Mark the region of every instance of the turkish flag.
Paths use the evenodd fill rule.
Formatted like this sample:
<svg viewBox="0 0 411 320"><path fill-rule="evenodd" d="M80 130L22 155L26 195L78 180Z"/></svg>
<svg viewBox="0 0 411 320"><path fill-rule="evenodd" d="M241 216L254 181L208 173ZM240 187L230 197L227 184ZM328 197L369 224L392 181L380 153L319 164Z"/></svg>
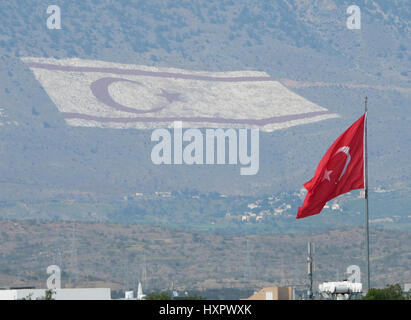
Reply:
<svg viewBox="0 0 411 320"><path fill-rule="evenodd" d="M302 218L320 213L326 202L334 198L351 190L364 188L364 130L366 115L364 114L341 135L336 140L324 155L317 168L314 177L304 185L308 192L303 204L298 210L297 219Z"/></svg>

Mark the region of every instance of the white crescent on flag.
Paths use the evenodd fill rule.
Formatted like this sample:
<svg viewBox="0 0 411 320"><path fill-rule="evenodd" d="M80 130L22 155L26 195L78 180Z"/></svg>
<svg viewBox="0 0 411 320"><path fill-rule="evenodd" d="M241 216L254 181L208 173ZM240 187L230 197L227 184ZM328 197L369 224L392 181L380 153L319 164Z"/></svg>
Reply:
<svg viewBox="0 0 411 320"><path fill-rule="evenodd" d="M173 121L182 121L184 127L197 128L205 127L216 128L258 128L263 131L271 131L337 117L338 115L323 108L294 93L264 72L250 71L220 72L205 72L168 68L162 68L73 58L59 60L55 59L26 57L21 59L31 70L64 117L69 125L75 126L148 129L173 126Z"/></svg>
<svg viewBox="0 0 411 320"><path fill-rule="evenodd" d="M349 164L351 160L351 156L349 150L350 152L350 147L346 146L339 148L336 153L336 154L341 152L347 155L346 161L344 167L341 173L339 178L336 183L341 180L341 179L345 173Z"/></svg>

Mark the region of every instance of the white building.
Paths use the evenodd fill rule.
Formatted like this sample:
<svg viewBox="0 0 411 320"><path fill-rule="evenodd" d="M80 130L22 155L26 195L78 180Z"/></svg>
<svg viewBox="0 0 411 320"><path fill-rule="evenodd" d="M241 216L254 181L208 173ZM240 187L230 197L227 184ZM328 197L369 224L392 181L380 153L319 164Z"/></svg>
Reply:
<svg viewBox="0 0 411 320"><path fill-rule="evenodd" d="M51 297L55 300L111 300L111 293L110 288L65 288L61 289L53 289L54 293ZM16 300L29 299L33 300L40 299L44 299L47 289L5 289L0 291L0 300Z"/></svg>

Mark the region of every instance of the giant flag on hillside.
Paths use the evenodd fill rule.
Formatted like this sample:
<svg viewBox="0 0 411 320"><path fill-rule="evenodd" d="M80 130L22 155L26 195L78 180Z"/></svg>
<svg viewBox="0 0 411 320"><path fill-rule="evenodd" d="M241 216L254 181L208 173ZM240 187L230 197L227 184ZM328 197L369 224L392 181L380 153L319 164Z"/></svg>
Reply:
<svg viewBox="0 0 411 320"><path fill-rule="evenodd" d="M274 79L264 72L254 71L246 71L212 72L148 66L72 58L68 59L34 58L27 57L22 59L32 71L69 125L78 126L95 127L148 129L166 127L172 127L174 121L182 121L184 127L191 128L199 127L226 128L258 128L263 131L271 131L338 117L338 115L306 99L290 90L280 82Z"/></svg>
<svg viewBox="0 0 411 320"><path fill-rule="evenodd" d="M297 219L302 218L320 213L326 202L334 198L351 190L364 188L364 133L365 113L338 138L327 151L320 162L312 179L304 185L308 192L303 204L298 210Z"/></svg>

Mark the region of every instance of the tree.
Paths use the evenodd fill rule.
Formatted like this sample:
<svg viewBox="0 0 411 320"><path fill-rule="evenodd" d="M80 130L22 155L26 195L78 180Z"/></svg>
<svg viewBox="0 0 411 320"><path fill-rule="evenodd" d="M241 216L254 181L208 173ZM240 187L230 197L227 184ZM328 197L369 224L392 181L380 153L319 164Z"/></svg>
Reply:
<svg viewBox="0 0 411 320"><path fill-rule="evenodd" d="M51 290L53 289L48 289L47 291L46 289L44 300L54 300L53 295L54 293L55 295L55 291Z"/></svg>
<svg viewBox="0 0 411 320"><path fill-rule="evenodd" d="M172 299L170 294L166 292L162 292L158 293L157 292L153 292L146 295L145 300L172 300Z"/></svg>
<svg viewBox="0 0 411 320"><path fill-rule="evenodd" d="M32 300L33 293L28 294L27 296L22 298L21 300Z"/></svg>
<svg viewBox="0 0 411 320"><path fill-rule="evenodd" d="M56 300L53 297L53 296L56 292L52 289L49 289L45 291L45 296L43 297L39 297L35 300Z"/></svg>
<svg viewBox="0 0 411 320"><path fill-rule="evenodd" d="M406 298L403 296L402 291L400 284L395 284L393 285L389 285L385 288L381 289L377 289L373 288L368 291L366 296L362 298L364 299L362 300L404 300L409 299L410 295L408 293Z"/></svg>
<svg viewBox="0 0 411 320"><path fill-rule="evenodd" d="M206 298L196 294L191 294L189 295L188 295L184 297L180 298L176 298L176 300L206 300Z"/></svg>

